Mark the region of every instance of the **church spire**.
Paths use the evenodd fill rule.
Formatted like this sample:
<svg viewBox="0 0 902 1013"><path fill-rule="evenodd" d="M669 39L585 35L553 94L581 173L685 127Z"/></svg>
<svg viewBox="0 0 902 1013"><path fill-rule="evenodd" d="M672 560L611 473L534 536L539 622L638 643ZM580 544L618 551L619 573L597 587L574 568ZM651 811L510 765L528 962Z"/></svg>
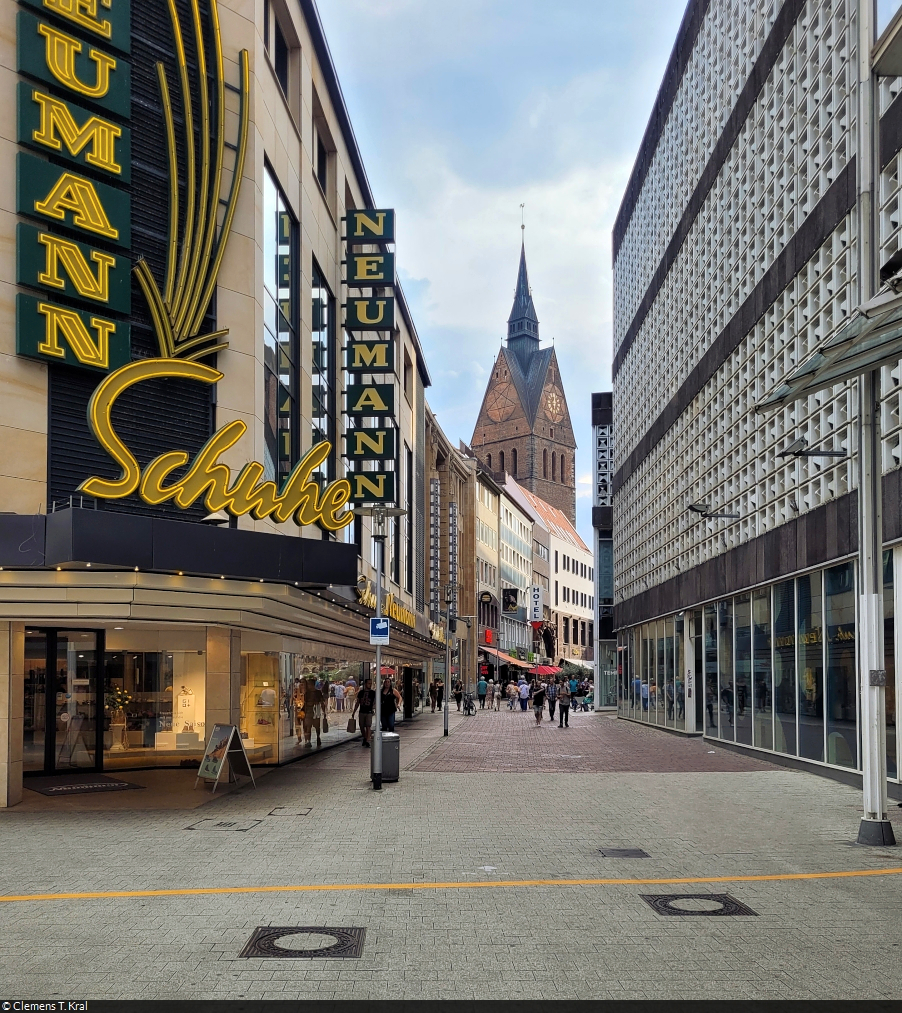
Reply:
<svg viewBox="0 0 902 1013"><path fill-rule="evenodd" d="M539 342L539 323L529 287L525 253L525 244L521 244L521 252L516 291L512 309L508 321L508 347L525 346L523 350L538 348Z"/></svg>

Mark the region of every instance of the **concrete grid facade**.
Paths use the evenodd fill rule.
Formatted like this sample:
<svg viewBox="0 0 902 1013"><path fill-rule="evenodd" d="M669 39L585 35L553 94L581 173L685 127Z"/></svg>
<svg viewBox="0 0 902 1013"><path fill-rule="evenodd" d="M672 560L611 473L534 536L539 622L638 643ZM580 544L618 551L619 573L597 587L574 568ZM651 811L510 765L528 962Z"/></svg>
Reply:
<svg viewBox="0 0 902 1013"><path fill-rule="evenodd" d="M656 681L658 668L671 672L677 696L695 683L696 720L701 728L703 687L718 679L714 701L721 700L726 659L707 643L701 613L682 613L723 596L722 618L747 608L742 593L806 571L827 567L823 594L839 584L831 568L852 557L858 540L855 516L857 387L847 382L767 415L755 415L754 406L848 318L858 305L856 119L857 2L806 0L746 3L701 0L689 4L614 230L614 412L618 422L614 477L615 605L623 655L641 643L629 673ZM879 263L884 263L899 248L900 149L902 145L900 79L882 78L880 88ZM902 464L902 366L882 369L881 415L885 501L884 534L887 545L902 538L897 470ZM779 613L776 594L766 610L740 628L761 639L755 656L771 666L770 623ZM846 450L847 458L779 458L778 453L800 436L815 446ZM856 714L830 700L831 663L828 646L811 678L827 680L827 694L817 707L843 711L854 727ZM705 519L687 510L691 502L739 515L735 520ZM795 627L783 636L832 636L820 619L807 634ZM670 616L672 625L634 635L640 624ZM735 707L738 673L733 673L725 708ZM747 744L779 749L761 734ZM620 693L632 692L623 664ZM893 639L887 642L888 672L893 668ZM808 675L800 655L795 661L800 680ZM894 703L888 691L888 720L894 725ZM736 638L729 666L743 653ZM748 680L757 678L750 654Z"/></svg>

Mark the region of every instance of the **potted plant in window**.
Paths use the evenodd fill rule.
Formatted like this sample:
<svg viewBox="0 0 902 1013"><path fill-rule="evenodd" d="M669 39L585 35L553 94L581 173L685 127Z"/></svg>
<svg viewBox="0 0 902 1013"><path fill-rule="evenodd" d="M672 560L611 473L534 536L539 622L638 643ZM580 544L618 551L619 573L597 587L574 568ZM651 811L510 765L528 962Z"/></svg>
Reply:
<svg viewBox="0 0 902 1013"><path fill-rule="evenodd" d="M133 701L127 690L119 686L113 686L105 693L105 709L109 717L111 742L110 747L111 752L124 751L127 747L126 718L126 706Z"/></svg>

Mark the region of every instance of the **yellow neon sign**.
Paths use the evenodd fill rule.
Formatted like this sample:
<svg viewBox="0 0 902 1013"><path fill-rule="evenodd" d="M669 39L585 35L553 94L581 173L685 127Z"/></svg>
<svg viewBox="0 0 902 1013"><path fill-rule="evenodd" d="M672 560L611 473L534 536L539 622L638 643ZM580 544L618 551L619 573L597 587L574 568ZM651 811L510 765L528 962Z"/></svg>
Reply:
<svg viewBox="0 0 902 1013"><path fill-rule="evenodd" d="M114 403L128 388L146 380L164 377L190 379L213 385L224 377L220 371L193 360L162 358L131 362L107 376L94 392L88 407L88 422L99 443L123 470L118 480L91 477L80 485L78 491L102 499L124 498L137 492L145 502L155 505L171 500L183 510L202 499L211 512L224 510L237 517L250 514L257 519L272 517L279 523L292 519L300 526L316 523L328 531L338 531L352 523L354 513L343 509L351 498L351 484L344 478L321 489L310 477L332 452L328 442L317 444L295 467L280 490L272 481L260 481L265 469L255 461L244 466L233 483L231 470L218 459L248 431L245 423L237 419L215 433L198 453L182 477L166 484L173 472L189 464L189 455L183 451L171 451L158 456L142 472L137 460L113 428L111 416Z"/></svg>

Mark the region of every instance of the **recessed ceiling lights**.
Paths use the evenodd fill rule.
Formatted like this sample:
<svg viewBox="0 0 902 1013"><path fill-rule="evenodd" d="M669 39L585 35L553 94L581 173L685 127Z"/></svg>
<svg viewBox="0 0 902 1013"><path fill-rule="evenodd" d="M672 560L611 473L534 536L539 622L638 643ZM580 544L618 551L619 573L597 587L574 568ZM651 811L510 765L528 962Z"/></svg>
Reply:
<svg viewBox="0 0 902 1013"><path fill-rule="evenodd" d="M137 565L134 569L135 572L137 572L139 571L139 567Z"/></svg>
<svg viewBox="0 0 902 1013"><path fill-rule="evenodd" d="M114 630L116 630L120 631L124 629L123 627L114 627Z"/></svg>
<svg viewBox="0 0 902 1013"><path fill-rule="evenodd" d="M89 562L85 564L87 567L91 567L92 564Z"/></svg>
<svg viewBox="0 0 902 1013"><path fill-rule="evenodd" d="M56 569L58 572L61 571L62 568L58 566Z"/></svg>

